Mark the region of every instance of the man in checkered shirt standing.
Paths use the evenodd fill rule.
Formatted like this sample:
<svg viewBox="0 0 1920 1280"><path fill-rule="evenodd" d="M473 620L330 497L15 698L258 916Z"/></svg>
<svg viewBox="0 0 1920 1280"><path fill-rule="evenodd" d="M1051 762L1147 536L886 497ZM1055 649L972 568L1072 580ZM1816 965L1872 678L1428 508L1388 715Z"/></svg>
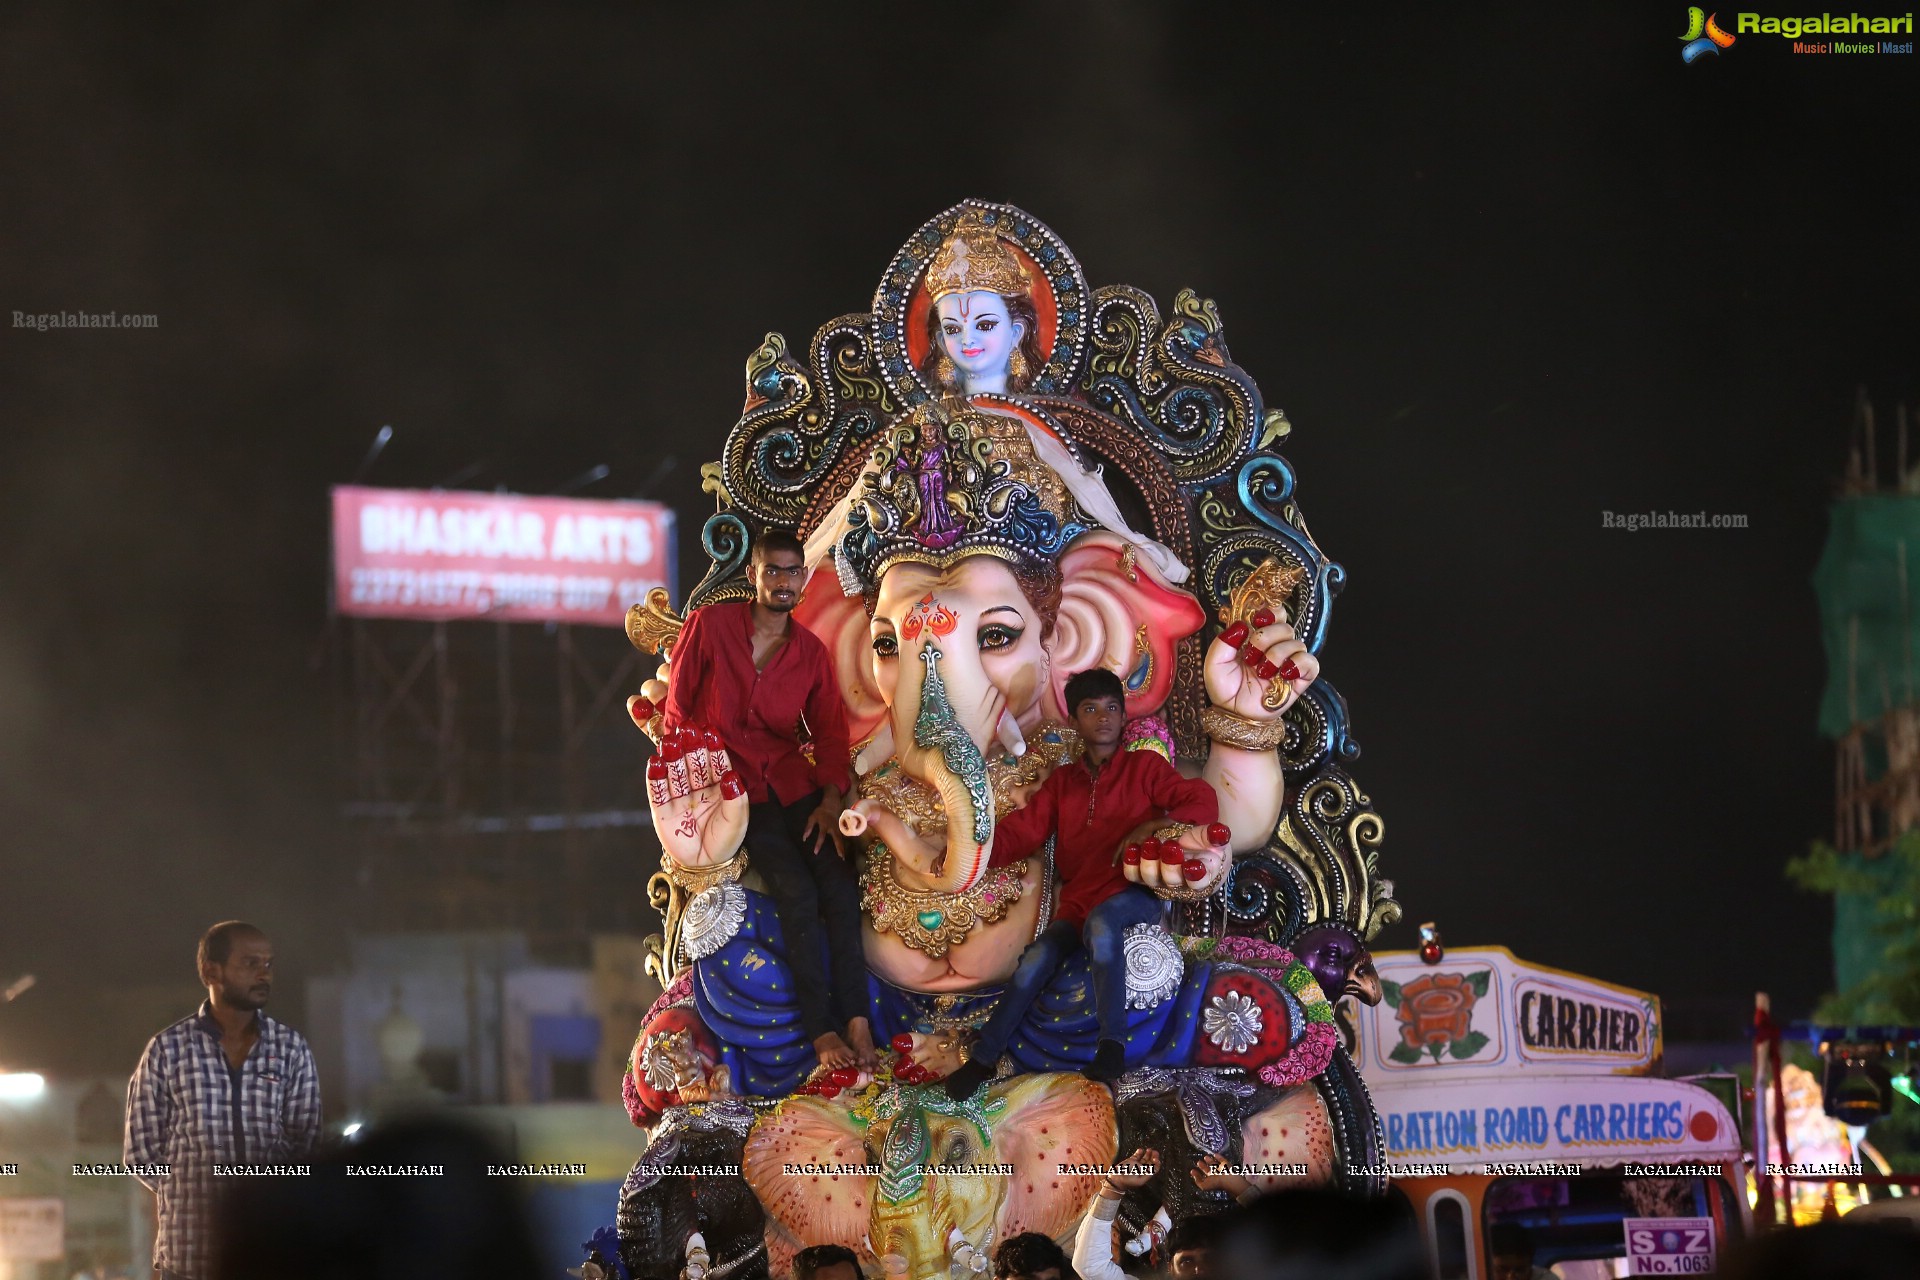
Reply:
<svg viewBox="0 0 1920 1280"><path fill-rule="evenodd" d="M271 994L273 946L261 929L237 920L213 925L199 942L198 967L209 996L196 1012L151 1039L129 1084L124 1159L158 1199L158 1226L154 1262L158 1280L204 1280L213 1252L211 1209L220 1179L217 1165L293 1165L308 1159L320 1131L321 1104L314 1060L303 1036L260 1012ZM140 1166L167 1166L168 1173Z"/></svg>

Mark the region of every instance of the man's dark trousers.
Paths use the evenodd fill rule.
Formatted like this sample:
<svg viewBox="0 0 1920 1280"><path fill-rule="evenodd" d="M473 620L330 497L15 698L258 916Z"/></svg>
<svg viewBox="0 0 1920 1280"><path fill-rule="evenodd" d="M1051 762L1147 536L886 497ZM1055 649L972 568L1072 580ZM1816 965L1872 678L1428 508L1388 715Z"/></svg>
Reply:
<svg viewBox="0 0 1920 1280"><path fill-rule="evenodd" d="M810 1040L830 1032L841 1033L852 1018L869 1016L868 981L861 941L861 920L857 879L847 861L839 856L831 838L823 836L818 854L802 835L808 819L821 802L822 792L816 791L784 807L775 800L751 806L745 844L751 867L759 872L774 900L805 1031ZM823 927L828 972L821 971Z"/></svg>

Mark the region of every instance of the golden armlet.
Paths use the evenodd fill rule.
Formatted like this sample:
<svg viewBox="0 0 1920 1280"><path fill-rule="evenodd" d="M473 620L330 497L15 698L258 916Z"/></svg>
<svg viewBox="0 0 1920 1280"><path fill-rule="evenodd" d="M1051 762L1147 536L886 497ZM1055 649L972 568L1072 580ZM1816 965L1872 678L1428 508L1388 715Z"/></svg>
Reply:
<svg viewBox="0 0 1920 1280"><path fill-rule="evenodd" d="M1210 707L1202 709L1201 718L1202 728L1209 738L1222 744L1252 751L1268 751L1276 749L1287 737L1287 727L1284 720L1256 721L1219 707Z"/></svg>

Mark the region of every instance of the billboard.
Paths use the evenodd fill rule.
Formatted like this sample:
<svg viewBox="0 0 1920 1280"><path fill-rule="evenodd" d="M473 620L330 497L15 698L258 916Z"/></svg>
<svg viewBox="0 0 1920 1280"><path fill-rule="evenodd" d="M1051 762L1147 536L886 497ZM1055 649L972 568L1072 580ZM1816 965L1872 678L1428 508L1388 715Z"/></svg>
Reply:
<svg viewBox="0 0 1920 1280"><path fill-rule="evenodd" d="M1651 994L1521 960L1501 946L1449 949L1441 962L1429 966L1414 952L1381 952L1374 957L1384 997L1375 1007L1359 1009L1357 1061L1370 1086L1390 1079L1508 1072L1648 1074L1661 1059L1663 1033L1658 999Z"/></svg>
<svg viewBox="0 0 1920 1280"><path fill-rule="evenodd" d="M1735 1120L1712 1093L1682 1081L1640 1076L1516 1074L1503 1077L1439 1076L1428 1079L1401 1078L1370 1086L1391 1164L1417 1164L1451 1173L1509 1173L1513 1163L1555 1162L1594 1168L1652 1162L1644 1167L1670 1169L1690 1164L1737 1164L1742 1146Z"/></svg>
<svg viewBox="0 0 1920 1280"><path fill-rule="evenodd" d="M335 611L348 616L420 620L486 620L623 626L627 608L656 586L671 590L676 553L673 511L661 503L338 486L331 491Z"/></svg>

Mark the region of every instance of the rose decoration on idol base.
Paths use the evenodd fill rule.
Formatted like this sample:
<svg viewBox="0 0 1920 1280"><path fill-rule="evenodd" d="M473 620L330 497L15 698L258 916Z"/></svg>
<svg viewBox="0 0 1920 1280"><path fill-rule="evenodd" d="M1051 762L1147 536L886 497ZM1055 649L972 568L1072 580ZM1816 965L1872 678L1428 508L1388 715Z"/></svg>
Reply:
<svg viewBox="0 0 1920 1280"><path fill-rule="evenodd" d="M1395 1010L1401 1037L1387 1056L1395 1062L1413 1066L1429 1058L1436 1063L1445 1058L1466 1061L1488 1046L1489 1036L1471 1028L1474 1005L1489 992L1490 970L1470 974L1448 973L1426 974L1404 985L1382 980L1383 998Z"/></svg>

